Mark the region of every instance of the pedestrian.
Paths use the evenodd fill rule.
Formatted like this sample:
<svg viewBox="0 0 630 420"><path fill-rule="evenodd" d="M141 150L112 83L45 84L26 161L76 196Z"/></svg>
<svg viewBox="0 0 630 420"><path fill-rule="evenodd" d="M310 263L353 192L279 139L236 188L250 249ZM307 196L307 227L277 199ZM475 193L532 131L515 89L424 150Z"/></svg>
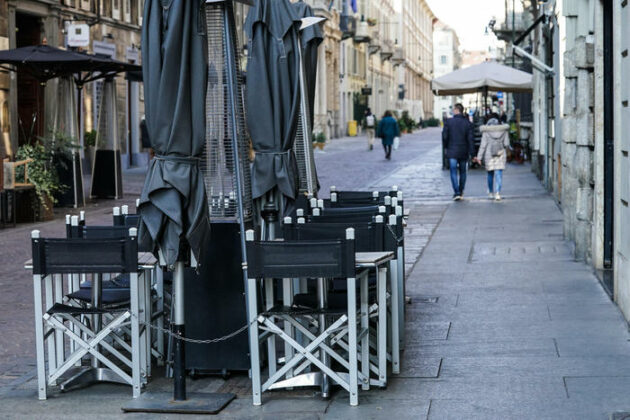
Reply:
<svg viewBox="0 0 630 420"><path fill-rule="evenodd" d="M366 133L368 142L368 150L373 150L373 146L376 126L377 126L377 121L375 116L371 112L370 108L367 108L362 122L362 126Z"/></svg>
<svg viewBox="0 0 630 420"><path fill-rule="evenodd" d="M456 103L453 108L453 117L446 120L444 124L442 135L443 146L449 163L450 173L453 191L453 200L458 201L463 198L466 181L467 169L469 158L474 155L473 132L473 127L464 113L464 109L462 103Z"/></svg>
<svg viewBox="0 0 630 420"><path fill-rule="evenodd" d="M378 123L377 134L379 138L381 138L383 146L385 153L385 158L389 161L391 158L392 145L394 141L394 138L399 136L400 134L398 123L392 115L391 111L386 111L383 116L382 120Z"/></svg>
<svg viewBox="0 0 630 420"><path fill-rule="evenodd" d="M478 153L474 160L480 164L483 162L487 171L488 197L497 201L501 201L502 175L506 165L506 148L510 147L509 138L509 125L500 123L500 117L495 113L490 115L486 125L481 126L482 138Z"/></svg>

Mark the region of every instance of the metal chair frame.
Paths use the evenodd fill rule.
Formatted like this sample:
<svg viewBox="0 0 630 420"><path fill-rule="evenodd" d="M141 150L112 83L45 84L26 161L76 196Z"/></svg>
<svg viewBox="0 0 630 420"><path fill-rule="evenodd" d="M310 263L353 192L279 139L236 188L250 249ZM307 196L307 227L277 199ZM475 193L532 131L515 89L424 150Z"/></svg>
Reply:
<svg viewBox="0 0 630 420"><path fill-rule="evenodd" d="M357 282L354 259L354 229L347 229L346 240L322 241L254 241L254 231L247 231L248 263L248 303L252 387L254 405L262 404L262 392L284 385L282 379L289 375L299 375L309 367L317 367L322 374L322 379L330 378L349 392L350 405L358 405L358 387L359 375L357 354L359 340L363 343L362 360L368 360L367 297L367 276L360 278L362 299L359 305L364 311L357 316L358 311L356 299ZM285 284L296 278L318 278L318 285L324 285L324 278L347 278L347 310L340 313L337 319L328 326L325 320L326 315L333 316L324 309L312 311L291 310L286 308L277 310L273 307L273 278L281 278ZM284 365L277 369L274 336L279 337L295 351L285 354ZM259 348L261 341L267 341L269 366L267 380L262 382ZM348 353L333 349L331 340L334 334L347 329L348 343ZM259 284L264 284L266 308L260 312L256 294ZM318 333L313 333L300 322L300 318L306 318L309 324L314 321L314 317L318 317ZM334 371L328 363L331 357L348 371L343 373ZM304 344L295 339L290 328L297 329L309 342ZM316 257L312 254L314 247L326 248L326 254L321 253ZM326 289L322 286L318 291L325 304ZM285 330L277 326L276 320L285 322ZM293 259L286 261L286 252L290 252ZM359 316L360 320L360 331L356 331Z"/></svg>
<svg viewBox="0 0 630 420"><path fill-rule="evenodd" d="M141 326L144 322L141 314L147 312L140 292L146 282L146 276L138 273L137 246L137 231L133 227L125 239L41 239L37 230L32 232L33 261L33 282L34 288L38 389L38 398L44 400L47 396L47 386L56 385L63 375L78 364L86 356L92 356L92 367L97 367L99 362L110 369L98 373L111 380L132 385L134 398L139 396L143 383L142 374L143 366L142 353L147 351L140 334ZM94 330L101 322L100 317L109 311L103 308L81 308L63 304L63 282L65 274L68 281L68 288L72 289L73 275L92 274L95 279L107 272L122 272L130 274L130 308L119 308L114 311L119 315L111 317L103 328ZM125 325L130 327L131 346L122 347L130 353L127 357L114 347L116 331ZM71 341L70 354L65 355L65 337ZM84 321L90 315L95 317L90 327ZM131 369L130 375L120 367L119 363ZM71 257L62 254L69 249L73 250ZM79 374L60 384L62 388ZM42 301L42 284L44 282L45 302ZM48 362L48 372L46 368L46 358Z"/></svg>

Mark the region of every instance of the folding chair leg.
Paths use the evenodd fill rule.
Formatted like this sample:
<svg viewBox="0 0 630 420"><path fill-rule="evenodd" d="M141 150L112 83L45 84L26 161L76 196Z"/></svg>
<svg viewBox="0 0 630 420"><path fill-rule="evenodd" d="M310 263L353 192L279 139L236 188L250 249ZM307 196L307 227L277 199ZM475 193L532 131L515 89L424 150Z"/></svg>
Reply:
<svg viewBox="0 0 630 420"><path fill-rule="evenodd" d="M292 279L286 277L283 281L283 305L286 307L291 307L293 302L293 294ZM285 363L289 362L293 356L294 352L292 347L288 343L284 343L284 353ZM294 329L290 322L284 320L284 329L286 334L293 337L294 336ZM288 379L293 377L293 370L288 370L286 377Z"/></svg>
<svg viewBox="0 0 630 420"><path fill-rule="evenodd" d="M132 390L133 398L139 397L141 393L140 366L141 361L140 356L139 317L139 312L138 273L130 273L130 301L131 323L132 358Z"/></svg>
<svg viewBox="0 0 630 420"><path fill-rule="evenodd" d="M53 333L49 336L47 340L48 354L48 375L55 371L57 367L56 346L56 339L57 335ZM45 304L44 313L53 306L53 282L52 275L48 275L44 278L45 288ZM51 384L56 386L56 381Z"/></svg>
<svg viewBox="0 0 630 420"><path fill-rule="evenodd" d="M269 376L273 375L277 370L277 355L276 350L275 337L271 336L267 339L268 362ZM272 308L274 304L274 300L273 279L264 279L265 296L266 308L268 310Z"/></svg>
<svg viewBox="0 0 630 420"><path fill-rule="evenodd" d="M349 382L350 404L352 406L358 406L358 374L357 351L357 340L356 297L356 278L348 278L347 283L347 295L348 317L348 325L349 363Z"/></svg>
<svg viewBox="0 0 630 420"><path fill-rule="evenodd" d="M34 275L33 278L35 321L36 345L37 367L38 393L38 398L44 401L47 397L47 382L45 364L45 357L44 330L41 294L41 275Z"/></svg>
<svg viewBox="0 0 630 420"><path fill-rule="evenodd" d="M400 350L404 350L405 342L405 312L406 308L405 303L405 278L404 255L404 247L398 247L397 257L398 265L398 277L397 275L398 283L398 314L399 330Z"/></svg>
<svg viewBox="0 0 630 420"><path fill-rule="evenodd" d="M55 341L56 351L55 349L56 357L56 362L57 366L63 365L65 358L65 353L64 336L62 331L55 330ZM63 304L63 278L61 274L53 274L54 290L54 297L55 303Z"/></svg>
<svg viewBox="0 0 630 420"><path fill-rule="evenodd" d="M390 268L389 273L391 292L391 326L392 324L391 342L392 374L400 374L400 355L399 324L399 315L398 306L400 295L399 297L398 280L398 263L395 259L390 262Z"/></svg>
<svg viewBox="0 0 630 420"><path fill-rule="evenodd" d="M364 380L362 382L362 390L369 390L370 385L369 380L370 372L369 347L369 332L361 337L361 369ZM361 331L369 331L368 294L368 277L366 273L360 277L361 314Z"/></svg>
<svg viewBox="0 0 630 420"><path fill-rule="evenodd" d="M155 280L155 286L157 297L156 309L159 316L156 320L156 324L159 329L156 333L156 348L160 356L157 357L157 366L163 366L164 362L164 334L161 329L164 327L164 288L163 271L158 265L154 268Z"/></svg>
<svg viewBox="0 0 630 420"><path fill-rule="evenodd" d="M387 353L387 306L386 291L387 269L384 267L379 267L377 274L378 306L378 322L377 345L377 351L379 375L379 380L385 384L387 380L387 365L386 361Z"/></svg>
<svg viewBox="0 0 630 420"><path fill-rule="evenodd" d="M261 405L262 401L261 396L262 391L261 384L260 358L259 353L258 326L257 320L258 312L256 279L248 279L247 282L248 294L247 292L248 302L247 300L249 318L248 323L251 370L252 387L253 405Z"/></svg>
<svg viewBox="0 0 630 420"><path fill-rule="evenodd" d="M328 293L326 285L326 279L322 278L317 278L317 288L319 308L323 309L327 308L327 295ZM328 376L322 372L321 394L323 398L328 398L330 394L330 384ZM326 324L326 315L322 313L319 317L319 333L323 334L327 327ZM329 366L330 363L328 355L323 350L320 354L320 359L325 366Z"/></svg>

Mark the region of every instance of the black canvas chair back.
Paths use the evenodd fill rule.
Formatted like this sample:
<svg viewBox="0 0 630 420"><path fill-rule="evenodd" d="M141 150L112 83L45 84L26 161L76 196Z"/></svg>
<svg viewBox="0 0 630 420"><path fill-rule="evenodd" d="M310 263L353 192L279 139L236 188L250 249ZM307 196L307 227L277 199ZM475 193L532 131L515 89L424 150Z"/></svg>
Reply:
<svg viewBox="0 0 630 420"><path fill-rule="evenodd" d="M139 227L140 215L138 214L122 214L120 215L114 216L113 223L114 226L123 226L128 228L131 227Z"/></svg>
<svg viewBox="0 0 630 420"><path fill-rule="evenodd" d="M295 224L286 222L283 226L284 240L322 240L341 239L345 238L347 228L354 228L355 232L355 252L374 252L383 251L384 223L369 222L359 223L307 223Z"/></svg>
<svg viewBox="0 0 630 420"><path fill-rule="evenodd" d="M336 239L332 240L284 241L247 241L248 274L249 278L277 278L320 277L328 278L339 277L354 277L355 269L355 240Z"/></svg>
<svg viewBox="0 0 630 420"><path fill-rule="evenodd" d="M313 215L307 216L305 218L308 223L344 223L348 224L359 223L363 223L374 222L376 214L370 213L337 213L335 214L330 214L314 216Z"/></svg>
<svg viewBox="0 0 630 420"><path fill-rule="evenodd" d="M137 237L128 235L122 238L102 238L96 239L74 238L32 238L33 273L41 275L56 274L101 273L126 273L137 272Z"/></svg>
<svg viewBox="0 0 630 420"><path fill-rule="evenodd" d="M80 230L85 224L84 212L81 212L81 216L74 216L66 215L66 238L79 237L81 236Z"/></svg>
<svg viewBox="0 0 630 420"><path fill-rule="evenodd" d="M343 207L336 207L326 208L320 209L322 215L349 214L375 214L373 215L379 214L379 205L371 205L369 206Z"/></svg>

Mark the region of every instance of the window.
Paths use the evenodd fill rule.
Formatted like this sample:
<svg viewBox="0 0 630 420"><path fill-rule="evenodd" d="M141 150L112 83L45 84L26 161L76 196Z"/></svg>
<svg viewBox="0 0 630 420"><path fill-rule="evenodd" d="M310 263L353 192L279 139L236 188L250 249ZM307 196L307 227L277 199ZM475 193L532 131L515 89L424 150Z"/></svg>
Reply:
<svg viewBox="0 0 630 420"><path fill-rule="evenodd" d="M124 21L129 23L130 21L131 23L131 0L124 0L124 8L123 13Z"/></svg>
<svg viewBox="0 0 630 420"><path fill-rule="evenodd" d="M440 58L440 64L444 64L442 65L448 64L448 59L446 55L441 55Z"/></svg>
<svg viewBox="0 0 630 420"><path fill-rule="evenodd" d="M121 0L112 0L112 14L111 16L113 19L120 20L121 16Z"/></svg>

